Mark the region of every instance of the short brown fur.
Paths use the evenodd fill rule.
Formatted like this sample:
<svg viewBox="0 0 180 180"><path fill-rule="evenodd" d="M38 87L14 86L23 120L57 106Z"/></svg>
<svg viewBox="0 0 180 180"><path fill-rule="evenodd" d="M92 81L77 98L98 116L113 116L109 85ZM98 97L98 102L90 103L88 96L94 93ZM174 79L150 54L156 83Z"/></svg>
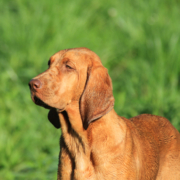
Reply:
<svg viewBox="0 0 180 180"><path fill-rule="evenodd" d="M60 151L58 171L58 180L144 180L180 180L180 134L171 124L168 120L162 117L153 115L145 114L128 119L118 116L113 108L114 104L114 100L112 92L112 83L107 71L103 66L98 56L93 52L86 48L76 48L74 49L63 50L58 52L50 58L48 70L32 79L29 84L30 86L32 99L36 104L44 107L50 109L48 117L52 124L57 128L61 127L62 134L60 141Z"/></svg>

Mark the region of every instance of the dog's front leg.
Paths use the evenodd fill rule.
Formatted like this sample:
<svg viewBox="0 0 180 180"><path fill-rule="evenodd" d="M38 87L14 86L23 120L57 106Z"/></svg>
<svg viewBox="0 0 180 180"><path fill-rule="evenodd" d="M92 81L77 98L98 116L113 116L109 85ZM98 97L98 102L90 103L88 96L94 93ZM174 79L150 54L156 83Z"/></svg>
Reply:
<svg viewBox="0 0 180 180"><path fill-rule="evenodd" d="M74 170L73 163L72 158L71 158L67 148L64 142L64 140L62 136L61 135L60 144L60 152L59 157L58 174L58 180L72 180L73 176L73 168Z"/></svg>
<svg viewBox="0 0 180 180"><path fill-rule="evenodd" d="M93 165L92 164L89 158L84 154L78 154L76 160L77 160L76 165L74 172L74 178L72 179L77 180L95 180L97 179L96 176Z"/></svg>

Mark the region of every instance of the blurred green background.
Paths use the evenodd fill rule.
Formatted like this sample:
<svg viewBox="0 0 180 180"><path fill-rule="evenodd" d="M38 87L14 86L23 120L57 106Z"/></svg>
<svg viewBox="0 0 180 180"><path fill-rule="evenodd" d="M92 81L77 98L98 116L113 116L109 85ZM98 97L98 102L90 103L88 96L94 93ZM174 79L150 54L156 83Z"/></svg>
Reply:
<svg viewBox="0 0 180 180"><path fill-rule="evenodd" d="M58 159L60 130L55 129L49 122L47 118L48 111L35 105L31 100L28 85L29 80L46 69L49 57L59 50L76 47L88 47L99 55L104 65L108 70L113 82L115 100L115 108L119 115L129 118L142 113L150 113L163 116L169 119L176 128L180 131L180 5L179 1L173 0L153 0L149 1L145 0L128 0L124 1L118 0L94 0L90 1L78 0L74 1L66 0L53 0L49 1L39 0L1 0L0 3L0 180L42 180L56 179Z"/></svg>

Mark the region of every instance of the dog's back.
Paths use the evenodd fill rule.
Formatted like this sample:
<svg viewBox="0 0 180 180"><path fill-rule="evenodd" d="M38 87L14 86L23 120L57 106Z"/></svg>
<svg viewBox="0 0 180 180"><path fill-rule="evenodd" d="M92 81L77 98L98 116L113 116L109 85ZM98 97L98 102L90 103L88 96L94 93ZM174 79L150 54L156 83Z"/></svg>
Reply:
<svg viewBox="0 0 180 180"><path fill-rule="evenodd" d="M134 134L133 136L138 138L134 141L138 143L139 149L140 157L143 158L138 161L140 161L141 171L145 171L142 173L140 173L142 177L146 177L153 174L156 174L156 179L169 180L180 180L180 135L179 133L166 118L158 116L146 114L143 114L132 118L131 117L130 121L125 120L127 124Z"/></svg>

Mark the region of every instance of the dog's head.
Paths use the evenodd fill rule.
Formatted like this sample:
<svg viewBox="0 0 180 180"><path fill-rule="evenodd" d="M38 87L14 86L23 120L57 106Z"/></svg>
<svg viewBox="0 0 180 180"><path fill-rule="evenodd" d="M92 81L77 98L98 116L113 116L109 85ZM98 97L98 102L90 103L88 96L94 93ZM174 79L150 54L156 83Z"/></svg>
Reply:
<svg viewBox="0 0 180 180"><path fill-rule="evenodd" d="M29 86L31 91L31 96L34 103L50 110L48 117L50 121L54 126L58 128L60 127L58 114L56 113L59 112L66 111L66 107L71 103L76 101L79 105L79 109L83 123L84 127L87 128L89 123L103 116L113 108L114 104L114 100L112 92L112 84L106 68L104 68L99 58L95 53L90 50L86 48L75 48L73 49L63 50L58 52L51 57L48 63L49 68L44 72L40 74L34 78L29 82Z"/></svg>

